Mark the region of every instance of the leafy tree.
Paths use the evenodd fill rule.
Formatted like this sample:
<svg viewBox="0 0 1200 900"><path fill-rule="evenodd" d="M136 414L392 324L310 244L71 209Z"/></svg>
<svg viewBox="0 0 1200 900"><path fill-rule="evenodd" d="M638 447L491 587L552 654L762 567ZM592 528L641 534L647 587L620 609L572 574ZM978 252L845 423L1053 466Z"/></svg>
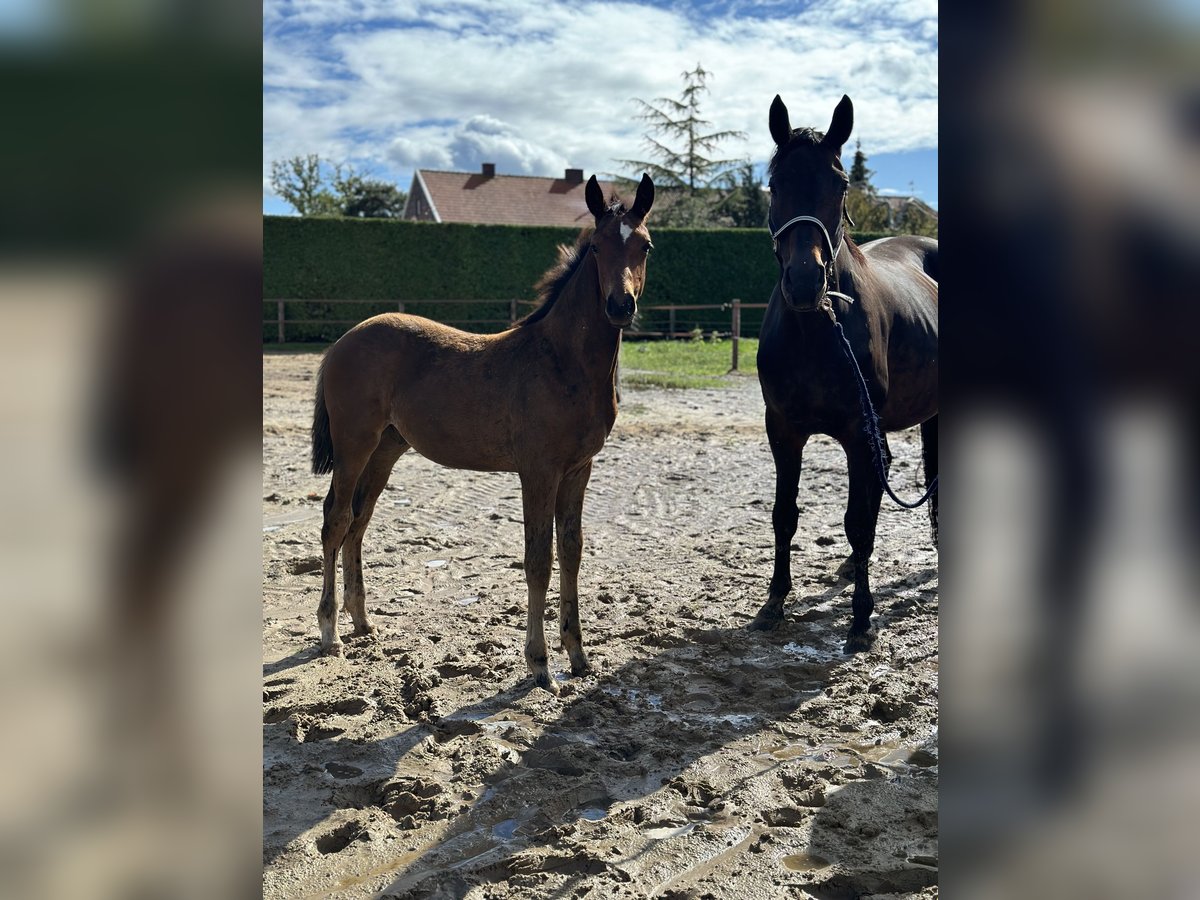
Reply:
<svg viewBox="0 0 1200 900"><path fill-rule="evenodd" d="M890 231L889 212L886 202L879 198L872 187L851 186L847 195L846 205L850 218L854 221L856 230L871 232Z"/></svg>
<svg viewBox="0 0 1200 900"><path fill-rule="evenodd" d="M295 209L302 216L339 215L339 204L334 194L325 187L321 159L316 153L272 162L270 181L272 190Z"/></svg>
<svg viewBox="0 0 1200 900"><path fill-rule="evenodd" d="M407 196L393 184L380 180L365 178L354 171L353 166L329 162L315 153L272 162L270 182L273 190L302 216L337 216L383 218L399 218L402 214Z"/></svg>
<svg viewBox="0 0 1200 900"><path fill-rule="evenodd" d="M641 111L639 117L650 125L644 140L650 160L621 159L616 161L636 172L649 172L663 198L656 205L656 219L660 224L695 227L713 224L714 208L722 198L722 193L711 189L730 180L730 169L744 161L739 158L721 158L717 156L719 146L728 140L746 138L744 132L729 130L710 131L712 123L702 117L700 107L710 73L698 63L695 69L681 74L684 86L679 99L660 97L653 103L634 98Z"/></svg>
<svg viewBox="0 0 1200 900"><path fill-rule="evenodd" d="M401 218L408 196L393 184L382 180L364 178L351 171L348 176L342 177L335 183L341 200L341 214L348 217L373 218Z"/></svg>
<svg viewBox="0 0 1200 900"><path fill-rule="evenodd" d="M760 228L766 226L770 202L763 183L756 173L753 164L746 162L737 168L736 174L730 178L730 191L719 204L719 210L724 213L733 227Z"/></svg>
<svg viewBox="0 0 1200 900"><path fill-rule="evenodd" d="M898 224L899 230L905 233L934 237L938 237L937 219L932 215L925 205L915 200L911 200L902 207L900 220Z"/></svg>

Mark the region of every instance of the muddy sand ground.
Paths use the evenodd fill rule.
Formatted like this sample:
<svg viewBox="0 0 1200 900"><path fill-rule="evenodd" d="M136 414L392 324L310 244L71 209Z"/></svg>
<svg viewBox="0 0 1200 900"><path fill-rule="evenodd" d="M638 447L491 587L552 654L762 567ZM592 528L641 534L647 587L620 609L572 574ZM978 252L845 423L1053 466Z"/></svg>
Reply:
<svg viewBox="0 0 1200 900"><path fill-rule="evenodd" d="M581 679L565 678L566 660L551 644L559 695L532 688L523 659L525 612L520 496L516 476L445 470L410 452L397 465L366 536L364 558L369 607L380 639L353 638L344 612L345 659L317 656L321 503L329 478L310 475L308 433L317 354L264 358L263 700L265 897L618 897L715 898L937 896L938 576L926 514L883 505L873 566L878 641L870 652L847 658L840 651L850 618L850 586L834 573L849 551L842 528L846 483L844 456L831 440L816 437L805 452L793 562L794 590L783 626L771 634L743 630L764 600L771 567L773 467L762 429L762 400L754 378L735 378L728 390L627 390L614 431L596 462L584 512L585 548L580 583L584 641L596 673ZM892 436L893 482L911 496L919 483L919 439L915 432ZM546 635L555 636L556 596L552 586Z"/></svg>

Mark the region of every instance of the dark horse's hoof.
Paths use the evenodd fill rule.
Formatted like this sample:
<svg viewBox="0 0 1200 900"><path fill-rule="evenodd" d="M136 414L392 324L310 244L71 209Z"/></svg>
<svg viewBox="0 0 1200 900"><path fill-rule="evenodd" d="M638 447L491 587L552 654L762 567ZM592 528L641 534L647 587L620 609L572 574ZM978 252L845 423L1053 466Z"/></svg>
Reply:
<svg viewBox="0 0 1200 900"><path fill-rule="evenodd" d="M876 634L875 630L870 630L863 632L850 632L845 643L843 650L845 654L852 654L869 650L875 642Z"/></svg>
<svg viewBox="0 0 1200 900"><path fill-rule="evenodd" d="M773 631L779 627L783 620L782 613L765 615L761 612L745 627L749 631L756 631L760 632Z"/></svg>

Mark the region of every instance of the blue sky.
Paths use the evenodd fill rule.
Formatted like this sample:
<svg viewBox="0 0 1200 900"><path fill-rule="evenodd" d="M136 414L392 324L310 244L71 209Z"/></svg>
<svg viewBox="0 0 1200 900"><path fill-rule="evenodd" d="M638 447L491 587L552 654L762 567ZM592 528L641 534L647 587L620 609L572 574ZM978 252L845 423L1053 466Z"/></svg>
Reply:
<svg viewBox="0 0 1200 900"><path fill-rule="evenodd" d="M744 130L748 138L726 144L723 153L765 165L772 149L766 114L775 92L784 96L794 124L826 128L835 103L847 92L855 104L855 130L846 148L847 162L860 138L879 190L919 196L937 207L937 144L938 36L936 0L824 0L798 3L775 0L684 0L660 3L536 0L266 0L264 7L264 211L283 213L290 209L269 192L269 161L310 152L347 163L408 190L415 167L475 171L483 161L495 162L501 174L559 175L568 166L601 173L625 172L619 158L646 158L633 98L677 97L682 73L699 63L712 73L701 110L717 129Z"/></svg>

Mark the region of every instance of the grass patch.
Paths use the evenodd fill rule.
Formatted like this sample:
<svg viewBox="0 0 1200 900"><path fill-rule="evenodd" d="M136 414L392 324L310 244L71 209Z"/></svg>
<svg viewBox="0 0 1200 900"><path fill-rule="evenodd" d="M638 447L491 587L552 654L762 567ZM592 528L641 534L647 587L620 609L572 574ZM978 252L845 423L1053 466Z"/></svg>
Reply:
<svg viewBox="0 0 1200 900"><path fill-rule="evenodd" d="M731 339L721 339L714 341L627 341L622 344L621 374L622 384L632 386L651 386L675 388L707 388L728 386L731 360ZM744 338L739 341L739 375L756 375L755 361L758 339Z"/></svg>
<svg viewBox="0 0 1200 900"><path fill-rule="evenodd" d="M653 341L623 341L621 350L622 384L630 387L647 386L685 389L725 387L730 385L731 339L720 339L715 341L701 340ZM284 344L264 343L263 352L268 355L309 354L322 354L329 344L317 342L289 342ZM744 338L739 341L739 375L756 376L755 360L758 344L757 338Z"/></svg>

